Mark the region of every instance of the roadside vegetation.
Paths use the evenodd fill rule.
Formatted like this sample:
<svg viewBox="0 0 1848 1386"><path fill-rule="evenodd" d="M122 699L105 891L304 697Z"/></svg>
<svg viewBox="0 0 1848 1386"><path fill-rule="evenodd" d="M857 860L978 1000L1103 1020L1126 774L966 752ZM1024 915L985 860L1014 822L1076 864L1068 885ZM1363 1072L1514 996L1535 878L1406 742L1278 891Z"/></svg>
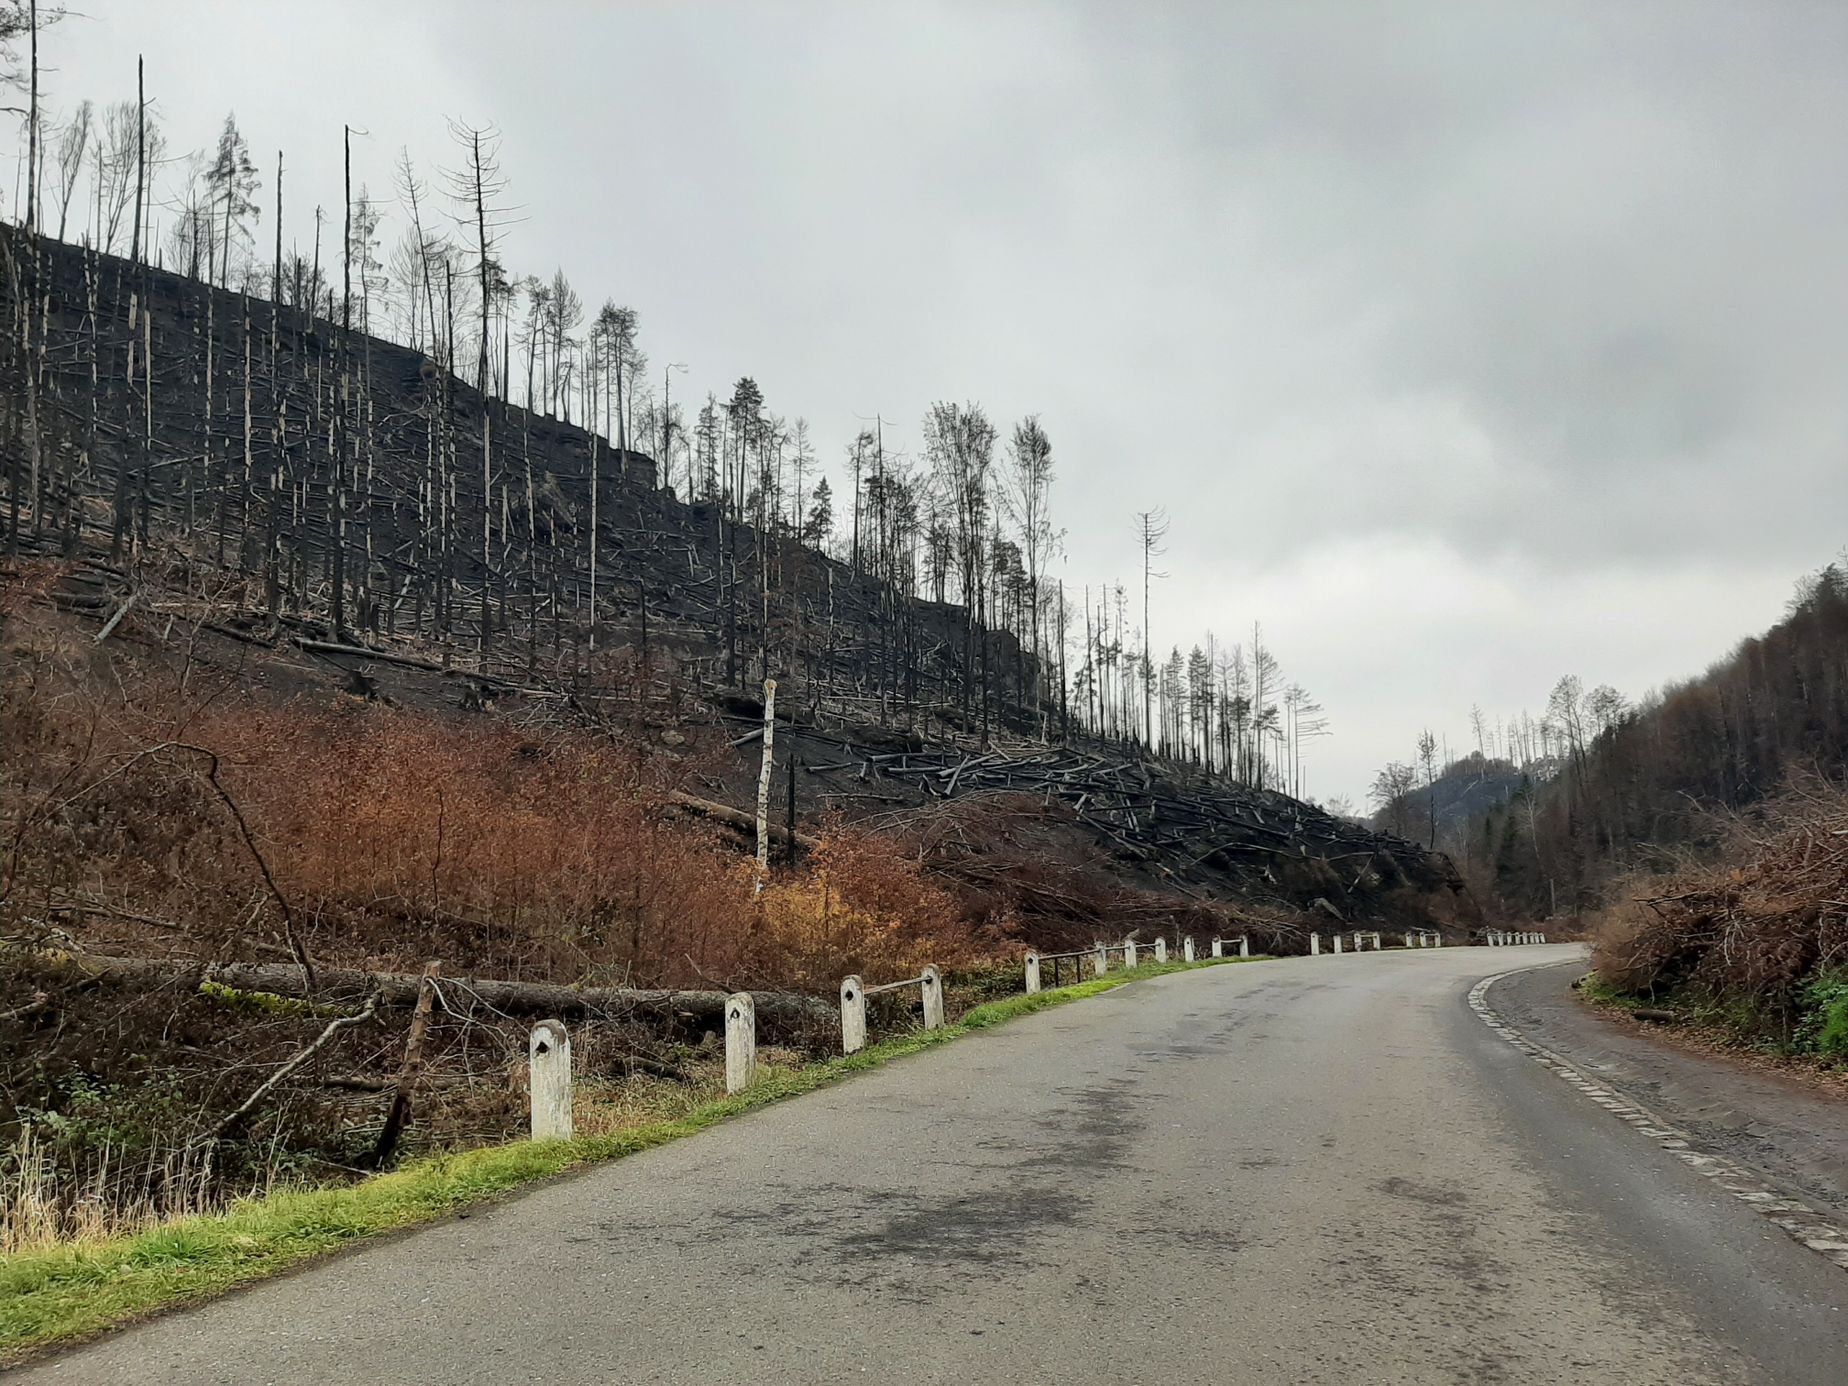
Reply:
<svg viewBox="0 0 1848 1386"><path fill-rule="evenodd" d="M1697 1023L1720 1028L1755 1046L1848 1067L1848 790L1820 780L1728 819L1714 828L1723 846L1708 860L1671 873L1624 882L1619 901L1599 916L1594 927L1595 998L1671 1008Z"/></svg>

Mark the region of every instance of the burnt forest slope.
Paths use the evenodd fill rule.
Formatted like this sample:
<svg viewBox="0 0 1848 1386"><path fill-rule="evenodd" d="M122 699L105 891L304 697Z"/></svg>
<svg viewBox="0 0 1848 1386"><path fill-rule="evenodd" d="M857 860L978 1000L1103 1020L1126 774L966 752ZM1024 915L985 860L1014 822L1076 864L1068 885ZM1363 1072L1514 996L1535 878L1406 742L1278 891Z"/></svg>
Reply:
<svg viewBox="0 0 1848 1386"><path fill-rule="evenodd" d="M919 598L909 569L883 581L750 519L747 506L681 501L639 451L620 452L580 426L489 399L418 353L291 308L50 242L26 248L9 246L39 286L44 350L29 380L17 352L6 355L9 584L34 583L29 605L168 667L214 666L261 702L353 698L418 710L447 725L468 718L583 727L687 760L676 792L688 814L754 809L762 713L757 680L778 678L777 826L794 813L798 846L837 820L889 836L984 907L994 924L1053 941L1144 919L1156 926L1226 905L1262 910L1287 948L1296 911L1314 906L1323 920L1441 922L1469 916L1449 860L1284 796L1068 734L1058 745L1061 708L1013 632L970 624L962 606Z"/></svg>

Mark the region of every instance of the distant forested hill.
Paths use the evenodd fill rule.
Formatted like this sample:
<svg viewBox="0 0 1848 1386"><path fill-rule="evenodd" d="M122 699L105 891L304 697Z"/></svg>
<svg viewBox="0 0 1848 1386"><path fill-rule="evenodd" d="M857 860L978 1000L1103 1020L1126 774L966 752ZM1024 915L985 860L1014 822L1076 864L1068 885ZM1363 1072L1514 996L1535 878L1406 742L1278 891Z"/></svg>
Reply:
<svg viewBox="0 0 1848 1386"><path fill-rule="evenodd" d="M1485 908L1522 916L1575 915L1601 904L1613 879L1638 870L1655 870L1716 849L1721 836L1716 811L1745 809L1794 784L1816 779L1840 782L1848 771L1848 569L1836 563L1803 580L1779 623L1700 675L1629 706L1608 689L1585 690L1576 678L1562 678L1550 698L1536 753L1519 763L1472 754L1384 804L1376 822L1426 841L1435 800L1436 841L1455 858Z"/></svg>

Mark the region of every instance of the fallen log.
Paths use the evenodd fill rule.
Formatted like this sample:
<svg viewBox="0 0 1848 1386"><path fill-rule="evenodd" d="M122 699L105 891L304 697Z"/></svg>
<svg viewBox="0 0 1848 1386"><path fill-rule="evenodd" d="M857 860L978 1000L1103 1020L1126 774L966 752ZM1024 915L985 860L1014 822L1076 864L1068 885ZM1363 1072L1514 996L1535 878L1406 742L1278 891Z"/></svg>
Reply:
<svg viewBox="0 0 1848 1386"><path fill-rule="evenodd" d="M440 662L386 650L291 635L290 641L305 652L356 657L400 665L430 672L448 672Z"/></svg>
<svg viewBox="0 0 1848 1386"><path fill-rule="evenodd" d="M670 791L666 798L674 805L755 836L758 821L752 815L719 802L705 799L680 791ZM805 850L814 850L820 846L819 838L797 831L794 835L795 844ZM771 838L786 843L790 840L790 834L786 828L773 823L768 825Z"/></svg>
<svg viewBox="0 0 1848 1386"><path fill-rule="evenodd" d="M384 1006L414 1006L424 985L424 975L317 968L312 994L298 965L287 963L220 963L45 951L39 958L88 978L129 980L151 985L211 982L236 990L330 1003L361 1000L376 994ZM633 1018L653 1021L685 1019L722 1025L727 994L723 991L598 987L578 988L558 984L446 976L438 983L444 1011L460 1015L477 1008L514 1016ZM820 999L789 992L754 992L759 1017L792 1024L839 1021L837 1008Z"/></svg>

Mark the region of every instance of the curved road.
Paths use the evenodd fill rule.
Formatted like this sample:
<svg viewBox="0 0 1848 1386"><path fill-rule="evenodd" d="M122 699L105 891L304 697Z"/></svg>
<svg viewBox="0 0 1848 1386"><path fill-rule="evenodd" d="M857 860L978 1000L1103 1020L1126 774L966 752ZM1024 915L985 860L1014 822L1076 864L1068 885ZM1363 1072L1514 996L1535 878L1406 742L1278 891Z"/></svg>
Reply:
<svg viewBox="0 0 1848 1386"><path fill-rule="evenodd" d="M1224 967L1168 976L1012 1023L429 1230L370 1246L199 1310L163 1319L18 1374L28 1383L608 1383L994 1382L1167 1383L1826 1383L1848 1381L1848 1277L1508 1044L1467 1007L1469 985L1492 972L1571 957L1560 947L1399 951Z"/></svg>

